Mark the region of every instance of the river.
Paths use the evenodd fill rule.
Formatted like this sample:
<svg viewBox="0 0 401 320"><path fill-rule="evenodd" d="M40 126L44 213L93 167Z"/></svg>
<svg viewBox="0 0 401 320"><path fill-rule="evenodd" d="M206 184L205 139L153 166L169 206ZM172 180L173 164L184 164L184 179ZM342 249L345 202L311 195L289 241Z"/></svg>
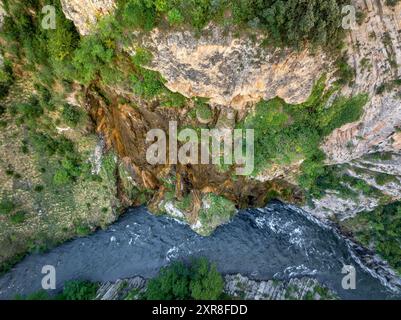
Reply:
<svg viewBox="0 0 401 320"><path fill-rule="evenodd" d="M342 299L388 299L401 298L400 294L391 289L371 270L358 263L358 256L342 237L331 228L320 223L301 210L275 201L263 209L248 209L237 214L230 223L219 227L210 237L203 237L196 234L186 225L168 217L157 217L148 213L144 207L130 209L114 224L105 230L101 230L87 237L75 239L57 247L45 254L31 254L0 278L0 299L11 299L17 294L25 295L41 289L42 269L43 265L53 265L56 269L57 288L61 288L65 280L80 279L103 282L132 277L137 275L147 278L155 276L161 267L176 259L187 260L191 257L203 256L216 263L219 271L225 274L233 274L240 273L254 279L265 280L273 278L283 280L293 277L312 276L336 292ZM353 265L356 270L356 290L343 290L341 283L344 276L341 272L344 265Z"/></svg>

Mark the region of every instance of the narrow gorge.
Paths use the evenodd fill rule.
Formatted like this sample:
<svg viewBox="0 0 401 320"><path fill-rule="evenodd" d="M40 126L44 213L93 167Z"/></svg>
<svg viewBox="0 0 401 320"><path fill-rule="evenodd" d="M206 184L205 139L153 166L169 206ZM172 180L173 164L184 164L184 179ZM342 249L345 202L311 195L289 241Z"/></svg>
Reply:
<svg viewBox="0 0 401 320"><path fill-rule="evenodd" d="M226 294L249 299L326 298L357 299L399 299L401 257L401 2L385 0L272 1L92 0L33 0L26 4L15 0L3 0L0 4L0 264L3 275L0 279L0 299L9 299L18 294L28 295L40 289L41 264L59 264L61 276L58 284L77 278L102 283L96 298L124 298L116 287L127 280L131 291L145 291L146 281L171 262L201 256L207 257L223 275ZM149 149L155 142L148 138L153 129L167 134L167 156L172 153L172 123L178 127L178 146L200 155L205 149L200 140L203 132L253 132L252 174L237 175L244 163L228 162L220 148L225 136L206 148L219 161L203 163L168 161L154 164L149 162ZM342 269L346 265L353 265L360 276L356 293L341 288ZM240 268L232 249L248 262ZM93 257L85 249L103 253ZM246 139L241 135L241 152Z"/></svg>

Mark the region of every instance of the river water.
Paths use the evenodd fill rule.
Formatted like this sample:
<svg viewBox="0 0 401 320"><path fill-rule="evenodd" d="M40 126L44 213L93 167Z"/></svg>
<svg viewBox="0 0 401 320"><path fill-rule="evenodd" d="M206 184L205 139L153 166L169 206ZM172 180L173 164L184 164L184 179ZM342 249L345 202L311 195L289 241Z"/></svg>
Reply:
<svg viewBox="0 0 401 320"><path fill-rule="evenodd" d="M0 299L11 299L17 294L25 295L41 289L42 269L43 265L53 265L56 269L57 288L61 288L65 280L80 279L104 282L136 276L150 277L155 276L161 267L176 259L186 260L192 257L203 256L216 263L219 270L226 275L239 273L260 280L274 279L286 280L292 277L311 276L316 278L333 290L343 299L392 299L401 297L398 293L391 290L370 270L359 264L357 256L343 238L330 228L321 224L299 209L276 202L263 209L251 209L242 211L229 223L220 227L209 237L202 237L193 232L188 226L170 218L152 216L144 207L131 209L117 222L108 228L84 238L79 238L64 244L44 254L32 254L15 266L11 271L0 278ZM343 290L341 283L344 276L341 272L344 265L353 265L356 270L356 290Z"/></svg>

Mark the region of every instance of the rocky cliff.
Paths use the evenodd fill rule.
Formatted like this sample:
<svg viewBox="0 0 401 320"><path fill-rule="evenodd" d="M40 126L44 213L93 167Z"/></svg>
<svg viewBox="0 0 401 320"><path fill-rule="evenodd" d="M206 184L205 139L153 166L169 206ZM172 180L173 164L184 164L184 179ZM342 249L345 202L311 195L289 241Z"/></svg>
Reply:
<svg viewBox="0 0 401 320"><path fill-rule="evenodd" d="M269 100L278 96L289 103L298 104L306 101L317 78L327 67L325 54L321 52L312 53L307 50L300 52L282 49L269 50L261 45L263 39L257 33L254 40L247 34L239 35L214 25L210 25L199 38L194 32L184 31L166 32L159 29L154 30L147 38L143 39L143 45L155 54L150 68L159 72L167 80L166 85L171 91L180 93L187 97L207 97L211 105L233 108L239 110L250 107L262 99Z"/></svg>
<svg viewBox="0 0 401 320"><path fill-rule="evenodd" d="M237 299L254 300L332 300L336 299L335 293L325 287L321 286L316 280L304 277L299 279L295 278L288 281L273 280L265 281L258 281L252 280L244 276L239 274L235 275L226 275L224 278L224 293L229 296ZM146 290L146 280L140 277L136 277L131 279L117 280L119 281L105 283L101 285L97 292L96 300L133 300L138 299L140 293Z"/></svg>
<svg viewBox="0 0 401 320"><path fill-rule="evenodd" d="M289 103L298 104L307 100L316 81L324 73L329 75L328 83L335 80L333 57L318 51L303 50L299 52L286 49L273 49L261 45L261 37L257 32L251 37L240 32L211 25L200 35L187 30L164 30L156 27L150 34L134 34L133 44L125 49L135 56L135 47L144 47L152 52L153 58L147 68L159 72L165 80L166 87L187 97L206 97L211 106L218 110L235 109L237 119L243 117L259 99L269 100L277 96ZM394 175L394 182L379 187L382 193L379 197L360 195L358 199L345 199L330 189L323 198L313 199L307 209L320 217L335 215L343 218L364 210L370 210L379 204L384 195L396 200L399 195L397 156L401 147L399 128L401 124L401 109L398 87L392 82L399 77L401 57L399 32L401 5L387 6L384 1L356 0L352 2L357 10L364 13L355 28L348 32L346 50L347 61L355 70L355 78L352 84L342 89L342 94L348 96L364 93L369 93L369 101L360 120L337 129L327 137L321 147L327 156L327 165L347 164L351 165L343 174L355 176L371 185L375 175L389 172ZM62 1L65 15L73 21L82 35L88 34L88 20L92 23L101 15L111 11L114 6L113 1L88 1L82 10L83 2ZM303 160L288 166L279 166L257 177L260 181L270 181L278 177L294 182L293 177ZM394 161L376 159L373 165L367 165L366 155L385 152L394 154ZM366 169L364 174L357 173L354 169L362 167ZM120 147L126 143L119 141Z"/></svg>
<svg viewBox="0 0 401 320"><path fill-rule="evenodd" d="M258 15L255 2L250 9L252 20L238 18L239 1L232 1L226 9L220 1L212 1L206 9L180 0L175 9L166 1L62 0L54 2L57 12L57 29L43 31L40 10L45 4L45 0L34 0L25 6L19 1L8 1L6 19L0 7L0 23L7 32L1 34L0 98L1 154L1 199L2 243L8 259L45 244L84 234L113 221L118 214L117 208L145 204L156 214L167 214L188 224L199 234L208 235L220 225L229 221L239 208L264 206L269 200L277 198L300 206L321 219L331 219L340 227L345 220L351 232L361 230L360 242L374 250L377 246L369 233L378 231L380 240L387 245L381 252L397 269L400 255L398 231L388 250L387 237L393 237L398 219L397 203L382 222L381 206L401 199L401 100L400 3L383 0L352 0L357 24L335 43L324 40L326 32L338 38L328 20L339 22L341 7L346 1L315 2L311 5L299 0L294 6L318 13L304 16L280 1L272 7L283 11L286 25L281 30L283 20L270 28L269 12ZM255 172L247 176L238 176L235 171L241 164L208 164L176 163L170 159L166 163L153 165L146 159L151 143L146 137L150 129L161 129L170 138L169 126L175 122L179 130L192 129L199 135L201 129L255 128ZM281 295L270 291L271 283L254 283L246 278L238 282L233 278L229 290L245 285L251 291L263 291L268 297ZM314 30L322 36L319 43L311 33L291 32L294 23L305 29ZM186 138L179 137L178 146L188 146ZM353 226L357 217L362 217L362 227ZM192 150L199 150L201 146L198 140ZM44 231L36 226L32 221L39 221ZM17 250L8 243L20 245ZM29 241L19 235L29 235Z"/></svg>
<svg viewBox="0 0 401 320"><path fill-rule="evenodd" d="M116 1L114 0L90 0L86 1L74 0L60 0L64 12L67 18L72 20L75 24L81 35L87 35L90 33L91 29L101 17L113 11L115 7Z"/></svg>

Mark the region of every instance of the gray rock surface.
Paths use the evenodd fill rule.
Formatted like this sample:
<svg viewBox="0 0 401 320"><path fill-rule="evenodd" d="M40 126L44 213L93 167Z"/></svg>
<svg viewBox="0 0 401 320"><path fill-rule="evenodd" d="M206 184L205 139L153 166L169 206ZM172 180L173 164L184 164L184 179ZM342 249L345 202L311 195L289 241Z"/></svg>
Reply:
<svg viewBox="0 0 401 320"><path fill-rule="evenodd" d="M336 299L335 294L326 288L320 286L318 282L314 279L305 277L303 278L294 278L287 282L275 280L263 281L258 281L252 280L239 274L235 275L227 275L225 278L225 292L231 296L248 300L302 300L306 299L313 300L319 300Z"/></svg>
<svg viewBox="0 0 401 320"><path fill-rule="evenodd" d="M311 299L315 300L328 299L336 299L335 294L329 290L319 285L318 281L314 279L305 277L303 278L294 278L287 282L277 280L259 281L252 280L239 274L234 275L228 275L224 277L224 292L232 297L249 300L294 300ZM140 293L144 291L146 286L146 280L140 277L136 277L129 279L119 280L113 283L109 282L102 284L97 292L96 300L117 300L132 299L137 299Z"/></svg>
<svg viewBox="0 0 401 320"><path fill-rule="evenodd" d="M141 292L144 288L146 284L146 280L140 277L135 277L130 279L119 280L115 282L108 282L101 285L97 292L96 296L96 300L124 300L130 293Z"/></svg>
<svg viewBox="0 0 401 320"><path fill-rule="evenodd" d="M88 35L90 32L92 27L99 19L101 17L112 12L114 9L116 4L116 0L60 0L64 12L67 18L73 21L76 27L81 35Z"/></svg>

